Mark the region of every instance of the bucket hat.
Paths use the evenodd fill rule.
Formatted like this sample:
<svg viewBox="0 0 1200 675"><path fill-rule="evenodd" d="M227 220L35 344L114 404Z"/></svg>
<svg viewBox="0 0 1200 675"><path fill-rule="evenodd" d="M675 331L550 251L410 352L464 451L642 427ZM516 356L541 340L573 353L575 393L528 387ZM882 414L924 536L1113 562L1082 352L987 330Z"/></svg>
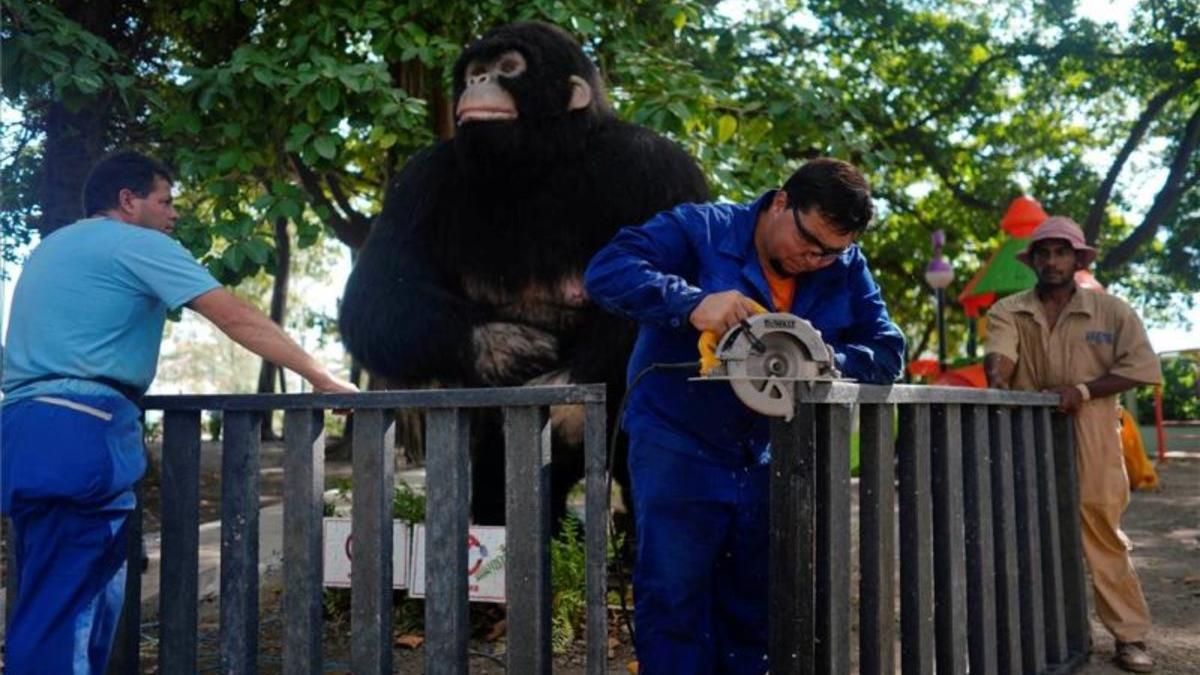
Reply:
<svg viewBox="0 0 1200 675"><path fill-rule="evenodd" d="M1081 228L1076 222L1066 216L1052 216L1041 223L1033 232L1025 249L1016 255L1017 259L1028 266L1032 266L1030 258L1032 250L1037 242L1049 239L1061 239L1067 241L1076 253L1082 253L1082 266L1086 268L1098 257L1096 249L1087 245Z"/></svg>

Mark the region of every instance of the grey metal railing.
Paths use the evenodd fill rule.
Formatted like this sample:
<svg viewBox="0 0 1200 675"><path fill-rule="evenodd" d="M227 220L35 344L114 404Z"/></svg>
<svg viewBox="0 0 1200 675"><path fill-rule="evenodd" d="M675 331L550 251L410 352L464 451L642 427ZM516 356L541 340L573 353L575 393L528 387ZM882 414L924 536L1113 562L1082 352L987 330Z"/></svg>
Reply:
<svg viewBox="0 0 1200 675"><path fill-rule="evenodd" d="M467 673L468 658L467 530L468 526L470 408L503 408L507 461L507 655L509 672L547 673L551 670L550 508L549 504L550 448L548 406L577 404L585 406L586 513L607 514L608 504L605 470L605 396L603 384L485 389L400 391L339 395L151 396L144 400L146 410L163 410L162 517L159 672L197 672L198 539L201 411L223 411L219 649L222 673L257 673L258 589L259 428L262 410L285 410L284 438L283 673L322 673L322 527L324 472L323 412L330 409L354 410L352 526L356 538L351 589L351 665L354 673L392 673L392 497L394 486L393 409L412 408L425 410L427 519L425 633L426 673ZM607 650L606 571L606 518L585 519L588 673L605 672ZM139 672L137 630L115 649L112 672ZM140 609L137 601L126 603L123 625L138 626ZM130 574L130 587L139 587L139 575Z"/></svg>
<svg viewBox="0 0 1200 675"><path fill-rule="evenodd" d="M772 422L770 653L771 673L850 673L852 536L859 536L859 673L1068 673L1087 659L1089 633L1071 424L1053 395L954 388L838 384L798 385L795 418ZM586 408L586 512L606 514L604 388L589 386L407 391L343 395L150 396L145 406L164 411L162 547L159 670L165 673L196 671L199 440L201 410L224 411L220 641L222 672L256 672L259 411L286 409L284 477L284 673L321 673L323 410L355 409L353 440L355 566L352 578L352 668L355 673L391 672L391 499L393 480L392 408L425 409L427 456L426 673L467 672L466 541L468 510L468 408L503 407L507 456L508 670L514 673L550 673L549 452L548 405L581 404ZM606 669L605 518L592 518L585 522L587 561L587 672ZM853 407L858 406L860 527L852 528L850 465ZM137 630L120 642L113 672L138 672ZM138 626L137 575L132 573L124 625Z"/></svg>
<svg viewBox="0 0 1200 675"><path fill-rule="evenodd" d="M1087 660L1088 644L1087 602L1079 524L1075 460L1070 419L1053 411L1059 400L1055 395L941 387L880 386L834 383L798 386L795 418L772 423L770 664L772 673L846 673L851 671L851 504L850 465L852 405L859 405L860 503L859 672L866 674L998 674L1070 672ZM894 519L899 509L898 537Z"/></svg>

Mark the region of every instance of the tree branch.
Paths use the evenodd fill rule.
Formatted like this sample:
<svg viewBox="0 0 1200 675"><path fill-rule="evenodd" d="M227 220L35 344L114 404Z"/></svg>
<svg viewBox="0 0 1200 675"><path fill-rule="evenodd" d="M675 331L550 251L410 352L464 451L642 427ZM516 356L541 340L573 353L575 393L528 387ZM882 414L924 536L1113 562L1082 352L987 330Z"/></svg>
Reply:
<svg viewBox="0 0 1200 675"><path fill-rule="evenodd" d="M928 165L957 200L967 207L986 212L994 213L1000 210L1000 206L975 196L970 193L960 184L955 180L950 167L939 158L944 154L928 140L920 129L911 129L904 132L902 136L916 148L924 158Z"/></svg>
<svg viewBox="0 0 1200 675"><path fill-rule="evenodd" d="M1169 174L1153 203L1143 220L1130 235L1107 254L1098 266L1100 270L1111 271L1127 263L1133 256L1139 247L1155 235L1160 224L1177 205L1191 181L1187 180L1189 162L1200 140L1200 105L1188 120L1172 161Z"/></svg>
<svg viewBox="0 0 1200 675"><path fill-rule="evenodd" d="M359 228L366 228L369 232L370 220L354 208L349 202L341 188L340 181L335 173L330 172L325 174L325 179L326 183L329 187L331 193L341 210L346 216L354 227Z"/></svg>
<svg viewBox="0 0 1200 675"><path fill-rule="evenodd" d="M1177 96L1200 77L1200 70L1187 78L1178 82L1157 94L1147 102L1146 106L1134 125L1097 191L1091 208L1083 226L1085 240L1093 243L1098 240L1100 226L1115 183L1125 163L1139 144L1150 125L1169 101Z"/></svg>
<svg viewBox="0 0 1200 675"><path fill-rule="evenodd" d="M940 106L931 110L920 120L911 125L910 128L922 128L931 121L956 109L969 99L977 90L987 70L997 63L1022 54L1022 49L1013 47L989 57L980 63L966 80L958 93Z"/></svg>
<svg viewBox="0 0 1200 675"><path fill-rule="evenodd" d="M353 249L359 249L365 241L370 227L351 222L339 212L337 207L331 202L322 189L320 178L308 168L297 154L289 152L288 157L302 185L314 203L325 208L329 214L326 222L334 232L338 239Z"/></svg>

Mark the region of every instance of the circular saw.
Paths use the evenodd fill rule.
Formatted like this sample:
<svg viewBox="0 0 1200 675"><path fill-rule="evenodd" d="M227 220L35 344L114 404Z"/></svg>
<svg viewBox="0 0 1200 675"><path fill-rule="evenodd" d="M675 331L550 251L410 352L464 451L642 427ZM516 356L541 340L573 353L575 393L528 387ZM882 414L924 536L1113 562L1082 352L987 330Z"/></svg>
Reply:
<svg viewBox="0 0 1200 675"><path fill-rule="evenodd" d="M701 337L702 375L698 380L727 380L742 402L756 412L790 420L794 411L793 393L796 382L833 381L842 378L834 365L834 352L823 340L819 331L806 320L788 313L761 313L744 320L716 340L711 332Z"/></svg>

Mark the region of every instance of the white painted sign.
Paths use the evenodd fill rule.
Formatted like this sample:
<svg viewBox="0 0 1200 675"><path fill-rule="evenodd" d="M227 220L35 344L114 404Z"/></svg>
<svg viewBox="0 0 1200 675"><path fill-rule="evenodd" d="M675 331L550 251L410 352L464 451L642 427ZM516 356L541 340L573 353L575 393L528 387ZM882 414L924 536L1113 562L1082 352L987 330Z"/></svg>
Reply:
<svg viewBox="0 0 1200 675"><path fill-rule="evenodd" d="M324 587L350 587L351 581L353 550L352 522L350 518L331 517L323 519L324 544ZM410 528L404 521L393 521L393 588L400 589L407 588L410 575Z"/></svg>
<svg viewBox="0 0 1200 675"><path fill-rule="evenodd" d="M505 570L506 566L505 545L505 528L498 526L472 526L468 528L467 551L468 599L473 602L505 603ZM409 583L411 597L425 597L425 549L426 543L425 528L423 524L416 524L413 529L412 576Z"/></svg>

